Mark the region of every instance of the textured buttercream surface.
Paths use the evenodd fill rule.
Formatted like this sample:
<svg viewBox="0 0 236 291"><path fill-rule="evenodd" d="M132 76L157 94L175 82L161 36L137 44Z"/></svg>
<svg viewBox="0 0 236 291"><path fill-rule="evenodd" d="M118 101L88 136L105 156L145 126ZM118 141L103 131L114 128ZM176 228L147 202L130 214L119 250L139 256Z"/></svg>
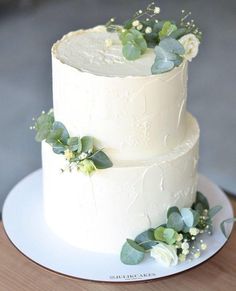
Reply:
<svg viewBox="0 0 236 291"><path fill-rule="evenodd" d="M47 223L55 233L72 245L93 251L119 253L122 245L127 238L133 238L141 232L151 227L156 227L161 224L165 223L167 209L172 206L185 207L190 207L195 198L197 178L199 128L195 119L188 115L187 121L188 127L185 139L176 147L166 154L144 162L133 165L129 163L123 164L116 163L112 168L98 171L90 177L76 171L61 173L60 169L65 166L65 160L63 156L54 154L49 145L43 144L42 154L43 163L44 209Z"/></svg>
<svg viewBox="0 0 236 291"><path fill-rule="evenodd" d="M67 35L54 45L52 51L53 77L53 98L55 118L65 124L71 135L77 136L90 135L96 138L96 145L105 149L113 160L142 160L167 152L182 141L186 132L187 71L187 63L184 62L181 66L167 73L160 75L150 75L147 71L150 67L150 63L145 60L148 54L137 61L142 63L140 70L145 76L135 76L136 63L124 60L120 63L107 64L96 55L101 49L102 44L105 51L105 39L109 33L104 30L104 26L89 30L74 32ZM114 70L130 77L111 77L107 76ZM93 46L98 46L97 50L84 47L87 42ZM99 76L92 70L96 67L104 72ZM113 38L117 38L116 33L110 33ZM113 58L113 55L106 53L107 57ZM84 55L89 55L88 60ZM83 42L81 37L86 38Z"/></svg>
<svg viewBox="0 0 236 291"><path fill-rule="evenodd" d="M129 61L124 58L122 52L122 46L117 33L107 32L105 26L99 26L91 29L72 32L66 35L54 45L53 52L58 59L64 63L69 65L82 71L107 76L145 76L151 74L151 67L154 62L155 54L153 49L149 49L138 59L134 61ZM107 40L111 41L111 46L106 45Z"/></svg>

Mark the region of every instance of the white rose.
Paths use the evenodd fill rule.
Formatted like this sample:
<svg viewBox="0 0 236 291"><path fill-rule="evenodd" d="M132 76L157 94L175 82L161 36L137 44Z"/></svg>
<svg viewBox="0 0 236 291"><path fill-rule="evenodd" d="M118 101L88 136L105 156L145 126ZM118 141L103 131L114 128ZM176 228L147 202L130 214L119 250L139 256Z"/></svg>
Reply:
<svg viewBox="0 0 236 291"><path fill-rule="evenodd" d="M151 257L155 258L156 261L161 263L162 264L167 267L177 265L178 261L178 257L176 252L176 248L174 246L165 244L166 243L159 243L153 247L152 248L150 253Z"/></svg>
<svg viewBox="0 0 236 291"><path fill-rule="evenodd" d="M185 35L179 39L179 41L183 46L185 50L184 58L188 60L188 61L192 61L193 58L197 56L198 52L198 50L200 42L198 38L193 34L190 33L190 34Z"/></svg>

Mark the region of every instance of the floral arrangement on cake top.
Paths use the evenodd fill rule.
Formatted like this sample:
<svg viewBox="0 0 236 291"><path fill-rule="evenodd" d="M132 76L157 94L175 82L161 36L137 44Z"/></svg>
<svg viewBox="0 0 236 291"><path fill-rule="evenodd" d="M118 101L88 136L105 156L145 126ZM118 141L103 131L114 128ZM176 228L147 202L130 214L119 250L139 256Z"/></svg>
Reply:
<svg viewBox="0 0 236 291"><path fill-rule="evenodd" d="M169 71L178 66L185 60L190 61L198 54L198 48L203 34L195 24L193 19L189 20L191 12L186 13L183 9L180 21L166 20L162 20L158 17L161 11L154 1L143 10L138 11L128 20L122 25L115 25L115 19L111 18L106 25L108 31L118 33L122 46L122 52L125 58L130 61L138 59L146 52L147 48L154 48L156 56L154 63L151 68L152 74L160 74Z"/></svg>
<svg viewBox="0 0 236 291"><path fill-rule="evenodd" d="M90 175L98 169L105 169L113 166L112 162L102 149L97 149L94 144L94 138L90 136L76 137L71 137L63 123L55 121L54 117L53 110L51 110L47 113L43 112L36 120L34 125L29 128L36 131L36 135L35 137L36 141L40 142L44 141L50 145L54 153L63 155L68 163L65 169L61 169L62 171L76 169L86 175Z"/></svg>
<svg viewBox="0 0 236 291"><path fill-rule="evenodd" d="M215 206L210 208L208 200L201 192L196 192L196 199L191 208L185 208L179 209L176 207L171 207L168 211L166 224L161 225L154 229L152 228L145 231L137 236L135 240L127 239L122 248L120 258L123 263L129 265L136 265L143 261L147 253L158 262L167 267L174 266L185 261L200 257L201 253L207 249L207 245L200 236L205 233L211 235L213 231L213 218L222 208L222 206ZM231 223L235 221L235 218L231 218L223 221L221 224L221 230L226 237L225 223Z"/></svg>

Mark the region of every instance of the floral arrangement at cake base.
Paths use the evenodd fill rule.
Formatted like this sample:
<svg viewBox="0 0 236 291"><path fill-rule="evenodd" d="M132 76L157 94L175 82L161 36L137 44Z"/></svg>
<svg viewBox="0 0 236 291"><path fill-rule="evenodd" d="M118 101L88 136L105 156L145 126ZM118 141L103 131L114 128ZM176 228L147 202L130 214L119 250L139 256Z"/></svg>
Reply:
<svg viewBox="0 0 236 291"><path fill-rule="evenodd" d="M200 257L201 253L207 249L207 245L202 238L202 234L206 233L210 235L213 233L213 218L222 208L222 206L215 206L210 208L208 200L201 192L196 192L196 199L191 208L185 208L179 209L176 207L172 207L168 210L166 223L155 228L149 229L140 234L133 240L127 239L122 248L120 256L121 261L125 264L132 265L139 264L145 257L148 254L159 263L167 267L174 266L185 261ZM225 235L224 222L232 222L232 219L221 223L221 229Z"/></svg>

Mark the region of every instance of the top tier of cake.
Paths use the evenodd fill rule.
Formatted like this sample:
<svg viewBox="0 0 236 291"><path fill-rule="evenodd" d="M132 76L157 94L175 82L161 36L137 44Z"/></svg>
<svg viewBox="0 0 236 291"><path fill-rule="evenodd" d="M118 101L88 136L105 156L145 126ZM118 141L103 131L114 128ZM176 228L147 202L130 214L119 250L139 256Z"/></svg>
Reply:
<svg viewBox="0 0 236 291"><path fill-rule="evenodd" d="M108 33L103 25L96 28L69 33L65 36L52 47L53 77L53 98L55 119L64 123L71 134L77 136L90 135L96 138L98 146L104 148L112 160L145 160L157 155L165 153L177 145L184 139L187 127L186 120L187 74L187 63L183 62L179 67L167 73L159 75L151 75L151 66L155 57L154 49L149 49L140 59L133 61L128 61L123 57L121 44L116 33Z"/></svg>

